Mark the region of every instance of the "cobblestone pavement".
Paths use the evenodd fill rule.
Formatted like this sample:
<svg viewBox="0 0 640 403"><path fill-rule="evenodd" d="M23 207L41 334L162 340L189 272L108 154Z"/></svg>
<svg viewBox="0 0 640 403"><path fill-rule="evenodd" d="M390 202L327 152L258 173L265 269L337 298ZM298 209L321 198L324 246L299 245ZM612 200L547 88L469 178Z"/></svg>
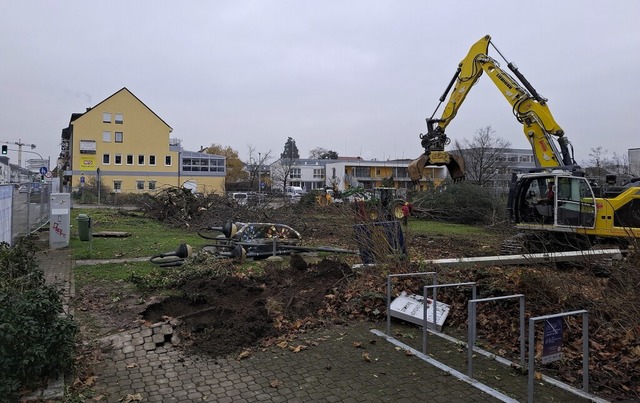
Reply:
<svg viewBox="0 0 640 403"><path fill-rule="evenodd" d="M96 376L94 400L104 402L200 402L205 401L240 402L368 402L379 401L410 402L427 400L438 402L490 402L498 399L430 364L372 333L369 328L384 330L385 324L357 323L316 330L302 335L285 346L275 346L254 350L242 360L237 357L217 358L189 354L179 346L180 341L174 333L176 322L164 322L105 337L99 341L103 351L103 360L93 369ZM476 378L517 401L526 401L527 386L525 377L491 360L479 357L476 362ZM70 296L73 292L72 264L68 251L62 250L40 254L40 261L49 281L58 281ZM464 348L431 335L430 350L438 360L464 374L466 368ZM556 402L588 401L547 384L536 382L536 402ZM410 347L420 350L420 330L415 327L405 327L394 324L392 335Z"/></svg>
<svg viewBox="0 0 640 403"><path fill-rule="evenodd" d="M477 402L498 401L468 384L454 378L395 347L370 332L367 324L334 327L312 332L288 344L293 347L304 345L309 347L296 353L287 347L274 346L254 352L244 360L236 357L217 359L189 355L171 345L166 324L152 328L144 328L102 339L103 347L111 346L110 351L98 372L100 376L94 390L104 395L107 402L116 402L124 397L139 394L144 401L171 402L205 401L228 402L236 401L305 402L313 401L344 402L399 401L412 402L426 399L438 402L460 401Z"/></svg>

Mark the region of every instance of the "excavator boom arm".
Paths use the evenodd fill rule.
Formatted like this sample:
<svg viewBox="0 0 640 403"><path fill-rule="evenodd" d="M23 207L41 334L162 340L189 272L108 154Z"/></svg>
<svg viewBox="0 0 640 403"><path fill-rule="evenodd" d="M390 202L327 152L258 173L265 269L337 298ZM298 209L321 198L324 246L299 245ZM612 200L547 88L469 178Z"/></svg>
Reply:
<svg viewBox="0 0 640 403"><path fill-rule="evenodd" d="M503 69L496 60L487 55L491 38L488 34L473 45L466 56L459 64L453 79L440 99L442 103L449 91L453 87L440 119L427 119L427 133L420 135L425 152L421 157L410 164L409 170L410 176L414 182L420 181L423 163L448 166L450 173L455 181L464 177L464 162L456 158L457 171L455 175L447 163L439 163L439 159L430 158L430 154L444 152L444 146L450 142L444 130L455 117L471 89L485 72L512 107L512 111L518 121L523 124L524 133L532 148L537 166L546 168L575 165L569 143L562 129L551 114L545 99L538 94L533 87L512 63L507 64L520 82ZM560 147L560 152L554 141L554 137Z"/></svg>

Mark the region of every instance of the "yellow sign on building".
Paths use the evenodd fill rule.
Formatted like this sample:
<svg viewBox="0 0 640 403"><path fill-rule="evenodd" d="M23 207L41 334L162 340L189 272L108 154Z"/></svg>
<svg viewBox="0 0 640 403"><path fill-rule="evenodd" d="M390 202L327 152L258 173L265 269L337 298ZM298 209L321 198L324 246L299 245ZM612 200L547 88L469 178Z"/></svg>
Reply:
<svg viewBox="0 0 640 403"><path fill-rule="evenodd" d="M83 171L95 171L97 167L95 155L81 155L80 158L80 170Z"/></svg>

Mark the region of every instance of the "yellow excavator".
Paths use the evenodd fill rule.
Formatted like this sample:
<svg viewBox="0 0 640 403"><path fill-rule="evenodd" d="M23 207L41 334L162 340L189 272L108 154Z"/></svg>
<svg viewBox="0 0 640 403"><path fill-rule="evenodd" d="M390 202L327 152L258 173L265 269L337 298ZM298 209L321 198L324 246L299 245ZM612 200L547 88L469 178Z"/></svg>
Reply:
<svg viewBox="0 0 640 403"><path fill-rule="evenodd" d="M516 78L501 68L499 62L488 55L489 45L506 61L487 35L473 45L466 56L459 64L455 74L440 99L440 103L432 117L427 119L427 133L419 135L425 153L409 164L409 175L415 184L420 180L426 165L446 165L454 182L464 180L464 162L459 155L444 150L450 140L445 133L446 127L455 117L470 90L485 72L511 105L513 114L523 126L524 133L531 146L537 167L530 172L516 175L509 194L508 208L510 217L517 227L553 236L562 234L564 243L569 242L573 247L582 249L602 239L623 238L627 240L640 238L640 181L631 182L613 192L605 193L606 197L596 197L592 188L582 169L575 162L571 144L549 110L546 99L539 94L513 63L507 62L507 66ZM451 90L450 95L441 117L437 119L433 117Z"/></svg>

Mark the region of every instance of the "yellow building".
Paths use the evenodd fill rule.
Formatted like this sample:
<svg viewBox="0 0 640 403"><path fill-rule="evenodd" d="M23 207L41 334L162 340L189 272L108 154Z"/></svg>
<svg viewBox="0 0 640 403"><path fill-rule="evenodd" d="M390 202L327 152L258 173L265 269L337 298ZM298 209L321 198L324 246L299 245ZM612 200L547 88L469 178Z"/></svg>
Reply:
<svg viewBox="0 0 640 403"><path fill-rule="evenodd" d="M172 128L126 88L122 89L81 114L72 114L69 126L62 131L62 148L58 165L63 173L63 188L78 189L88 182L95 182L99 175L102 184L116 193L152 193L167 187L183 186L198 192L224 194L226 163L224 156L212 155L182 150L179 140L169 138Z"/></svg>

